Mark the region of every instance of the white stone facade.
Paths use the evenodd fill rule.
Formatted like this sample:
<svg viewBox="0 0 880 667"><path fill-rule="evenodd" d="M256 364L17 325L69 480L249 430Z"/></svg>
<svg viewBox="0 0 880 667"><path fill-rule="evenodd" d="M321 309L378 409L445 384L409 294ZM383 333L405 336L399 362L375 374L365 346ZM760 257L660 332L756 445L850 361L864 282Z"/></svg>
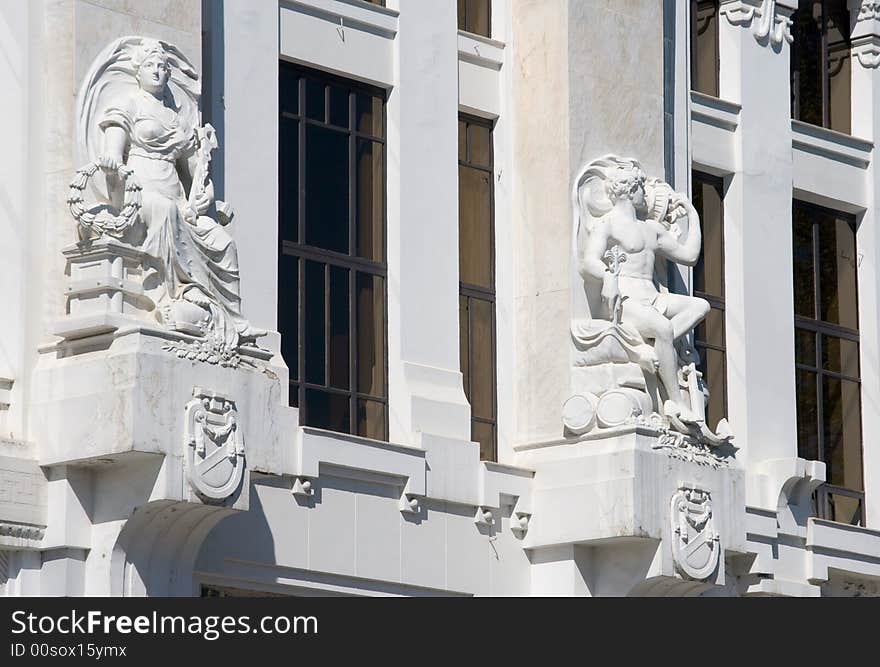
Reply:
<svg viewBox="0 0 880 667"><path fill-rule="evenodd" d="M797 0L719 0L719 96L690 92L689 3L658 0L492 0L490 38L458 30L455 0L206 0L0 0L0 80L7 95L0 116L6 135L0 166L0 595L197 596L211 590L297 595L598 596L649 595L867 595L880 589L880 453L871 435L880 431L880 172L874 165L880 132L880 12L873 1L848 0L853 19L850 135L791 120L790 104L791 15ZM279 62L287 62L385 90L385 170L387 442L301 425L299 409L288 405L289 366L282 357L279 316L279 159ZM651 398L651 379L637 399L622 381L593 394L579 373L572 323L592 318L577 261L577 183L586 166L607 155L633 157L657 184L689 196L692 169L723 179L728 430L693 427L698 418ZM201 77L201 124L211 122L219 145L210 164L211 198L233 203L236 217L227 227L240 276L242 327L218 358L196 348L215 324L188 320L183 299L170 298L166 319L156 318L142 242L100 233L84 240L69 212L70 182L91 159L76 130L85 121L76 98L108 47L128 35L175 46ZM854 526L815 517L812 494L825 480L825 464L798 457L795 374L792 198L856 216L864 525ZM480 461L459 357L459 112L492 121L497 461ZM618 418L620 402L595 407L611 393L637 403ZM693 271L680 265L676 277L690 291ZM703 401L695 378L681 400ZM208 301L220 299L202 282Z"/></svg>

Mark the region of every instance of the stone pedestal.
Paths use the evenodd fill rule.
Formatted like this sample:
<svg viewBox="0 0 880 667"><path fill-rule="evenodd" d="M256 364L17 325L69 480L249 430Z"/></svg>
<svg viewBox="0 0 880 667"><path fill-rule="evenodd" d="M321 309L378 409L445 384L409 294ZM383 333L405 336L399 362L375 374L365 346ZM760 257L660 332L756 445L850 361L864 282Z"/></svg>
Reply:
<svg viewBox="0 0 880 667"><path fill-rule="evenodd" d="M266 361L244 349L237 368L179 356L168 344L174 340L165 332L130 326L105 334L64 342L44 351L33 376L35 394L33 434L39 444L39 464L46 466L109 466L155 457L158 463L165 457L163 480L158 481L153 495L166 499L219 503L234 495L234 488L221 498L218 491L206 492L192 475L191 467L204 467L205 458L220 464L225 457L230 465L219 466L241 480L241 468L279 475L289 470L295 438L296 410L287 406L287 370L278 356ZM217 477L220 472L215 465L210 471L212 489L226 488L226 483ZM246 509L246 498L237 504ZM272 354L262 349L261 356Z"/></svg>
<svg viewBox="0 0 880 667"><path fill-rule="evenodd" d="M148 323L150 313L154 308L152 301L145 295L142 282L145 254L141 251L116 240L104 238L96 241L76 243L63 249L68 280L66 291L67 302L66 315L51 332L66 339L74 339L113 331L126 324L141 320Z"/></svg>
<svg viewBox="0 0 880 667"><path fill-rule="evenodd" d="M674 434L646 426L631 425L604 432L599 439L571 439L519 447L516 464L535 470L533 504L534 512L524 544L539 575L533 581L533 594L604 595L650 594L654 591L696 591L726 584L725 557L746 551L744 473L731 452L688 443Z"/></svg>

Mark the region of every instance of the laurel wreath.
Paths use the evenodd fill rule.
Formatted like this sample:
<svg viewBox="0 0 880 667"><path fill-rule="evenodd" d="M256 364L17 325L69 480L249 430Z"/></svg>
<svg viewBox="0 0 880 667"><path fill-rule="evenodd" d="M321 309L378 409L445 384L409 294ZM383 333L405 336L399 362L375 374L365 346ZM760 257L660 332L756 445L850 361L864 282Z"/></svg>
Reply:
<svg viewBox="0 0 880 667"><path fill-rule="evenodd" d="M97 161L77 169L75 178L71 183L67 202L71 213L83 230L94 231L116 237L122 236L126 230L134 224L142 204L141 187L134 174L133 170L121 164L116 171L117 176L124 184L123 206L117 215L111 215L104 211L96 212L97 204L86 205L83 198L83 193L91 177L101 168Z"/></svg>

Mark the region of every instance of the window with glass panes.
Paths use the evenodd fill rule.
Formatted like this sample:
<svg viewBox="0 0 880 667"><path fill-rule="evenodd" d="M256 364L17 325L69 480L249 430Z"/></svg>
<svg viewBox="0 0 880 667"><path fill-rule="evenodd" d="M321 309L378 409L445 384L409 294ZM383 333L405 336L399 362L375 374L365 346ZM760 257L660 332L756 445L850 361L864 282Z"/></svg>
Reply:
<svg viewBox="0 0 880 667"><path fill-rule="evenodd" d="M299 408L301 424L383 440L387 438L386 300L385 91L280 62L279 195L279 260L278 325L282 338L282 354L290 370L290 404Z"/></svg>
<svg viewBox="0 0 880 667"><path fill-rule="evenodd" d="M460 355L465 392L471 404L472 414L472 439L480 444L481 460L495 460L497 436L494 233L492 124L488 121L462 115L459 119L459 201Z"/></svg>
<svg viewBox="0 0 880 667"><path fill-rule="evenodd" d="M701 362L699 368L709 389L710 395L706 410L707 421L711 428L727 415L725 318L723 179L694 171L692 181L693 202L700 218L703 239L700 256L694 270L694 295L706 299L711 307L708 316L695 328L695 346L700 354Z"/></svg>
<svg viewBox="0 0 880 667"><path fill-rule="evenodd" d="M464 31L474 34L486 37L491 37L491 0L458 0L458 29Z"/></svg>
<svg viewBox="0 0 880 667"><path fill-rule="evenodd" d="M861 429L859 348L856 233L854 220L851 216L795 200L793 208L795 343L798 448L800 457L825 462L827 483L817 493L819 516L847 523L863 523L862 433Z"/></svg>
<svg viewBox="0 0 880 667"><path fill-rule="evenodd" d="M791 65L792 117L804 122L846 133L851 131L851 110L850 15L846 0L800 0L798 10L793 14Z"/></svg>
<svg viewBox="0 0 880 667"><path fill-rule="evenodd" d="M719 37L718 32L719 0L691 0L690 12L691 28L690 34L691 42L691 89L715 97L719 97Z"/></svg>

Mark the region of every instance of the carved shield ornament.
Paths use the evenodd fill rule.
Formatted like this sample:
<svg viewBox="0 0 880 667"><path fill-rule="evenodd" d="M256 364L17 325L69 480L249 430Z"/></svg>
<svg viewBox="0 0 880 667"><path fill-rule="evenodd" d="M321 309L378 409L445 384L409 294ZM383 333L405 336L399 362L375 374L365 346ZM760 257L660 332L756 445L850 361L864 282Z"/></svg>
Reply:
<svg viewBox="0 0 880 667"><path fill-rule="evenodd" d="M243 438L239 426L235 402L221 395L196 388L194 398L186 405L186 418L185 450L187 478L192 487L204 500L216 502L225 500L237 490L241 482L245 466Z"/></svg>
<svg viewBox="0 0 880 667"><path fill-rule="evenodd" d="M711 496L709 492L693 486L681 486L672 497L670 516L672 553L676 566L680 573L694 580L704 580L711 576L718 566L721 546L719 534L715 531Z"/></svg>

